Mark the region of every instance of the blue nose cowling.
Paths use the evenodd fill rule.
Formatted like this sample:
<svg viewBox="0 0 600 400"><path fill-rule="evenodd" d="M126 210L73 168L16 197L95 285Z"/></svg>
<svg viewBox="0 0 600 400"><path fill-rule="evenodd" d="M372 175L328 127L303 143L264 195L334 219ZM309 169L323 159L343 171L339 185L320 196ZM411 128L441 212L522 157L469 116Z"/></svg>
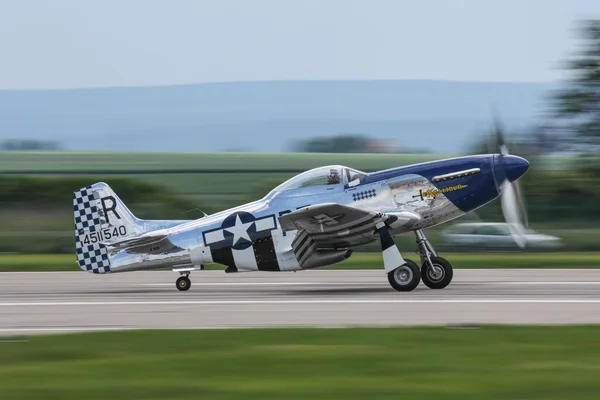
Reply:
<svg viewBox="0 0 600 400"><path fill-rule="evenodd" d="M505 171L507 179L512 182L518 179L526 173L530 166L529 162L525 159L521 157L512 155L505 155L504 158Z"/></svg>
<svg viewBox="0 0 600 400"><path fill-rule="evenodd" d="M512 155L495 154L493 157L494 175L497 184L500 185L507 179L511 182L515 181L525 174L529 167L529 162L523 158Z"/></svg>

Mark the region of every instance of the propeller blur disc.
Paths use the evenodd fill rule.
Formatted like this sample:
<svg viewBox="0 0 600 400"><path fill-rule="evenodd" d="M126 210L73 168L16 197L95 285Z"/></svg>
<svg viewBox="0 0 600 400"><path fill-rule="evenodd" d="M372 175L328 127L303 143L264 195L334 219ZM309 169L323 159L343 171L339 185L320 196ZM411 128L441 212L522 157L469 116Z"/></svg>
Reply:
<svg viewBox="0 0 600 400"><path fill-rule="evenodd" d="M527 244L525 228L528 224L524 198L518 181L511 182L507 179L502 182L501 197L501 205L505 220L508 226L514 241L520 248L524 248ZM504 157L510 154L507 146L505 140L504 130L499 118L495 112L493 112L493 122L497 149L501 156L500 160L503 165Z"/></svg>
<svg viewBox="0 0 600 400"><path fill-rule="evenodd" d="M506 180L501 193L501 204L504 216L514 241L520 248L524 248L526 246L527 242L525 235L525 229L522 223L521 218L522 213L516 191L512 183Z"/></svg>

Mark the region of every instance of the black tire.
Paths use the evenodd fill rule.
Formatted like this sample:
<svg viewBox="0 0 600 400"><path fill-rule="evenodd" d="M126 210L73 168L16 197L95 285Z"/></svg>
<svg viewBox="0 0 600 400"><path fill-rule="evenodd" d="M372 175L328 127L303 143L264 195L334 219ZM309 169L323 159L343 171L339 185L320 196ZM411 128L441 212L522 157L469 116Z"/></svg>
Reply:
<svg viewBox="0 0 600 400"><path fill-rule="evenodd" d="M413 261L405 259L406 263L388 273L388 280L390 284L395 290L405 292L414 290L418 285L421 279L421 272L417 264Z"/></svg>
<svg viewBox="0 0 600 400"><path fill-rule="evenodd" d="M453 270L451 264L446 259L439 257L431 257L431 261L434 267L433 269L426 263L422 264L421 275L424 284L431 289L442 289L449 285L453 277Z"/></svg>
<svg viewBox="0 0 600 400"><path fill-rule="evenodd" d="M176 286L179 291L188 291L191 286L191 281L188 277L184 276L182 276L178 278L176 282Z"/></svg>

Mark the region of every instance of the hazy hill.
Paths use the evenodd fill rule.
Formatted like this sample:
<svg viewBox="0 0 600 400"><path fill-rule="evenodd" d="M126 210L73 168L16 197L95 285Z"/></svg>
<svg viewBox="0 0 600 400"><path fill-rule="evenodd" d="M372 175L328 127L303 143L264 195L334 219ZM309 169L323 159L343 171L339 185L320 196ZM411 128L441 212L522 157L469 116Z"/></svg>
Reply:
<svg viewBox="0 0 600 400"><path fill-rule="evenodd" d="M340 133L363 133L374 137L394 139L407 146L445 153L459 152L474 138L475 134L489 125L491 105L498 110L509 127L519 128L532 123L540 113L545 95L554 85L546 83L498 83L423 81L279 81L275 82L240 82L157 87L27 91L0 91L0 139L17 138L53 139L63 142L67 149L81 150L200 151L237 150L270 151L288 150L293 142L306 137L332 135Z"/></svg>

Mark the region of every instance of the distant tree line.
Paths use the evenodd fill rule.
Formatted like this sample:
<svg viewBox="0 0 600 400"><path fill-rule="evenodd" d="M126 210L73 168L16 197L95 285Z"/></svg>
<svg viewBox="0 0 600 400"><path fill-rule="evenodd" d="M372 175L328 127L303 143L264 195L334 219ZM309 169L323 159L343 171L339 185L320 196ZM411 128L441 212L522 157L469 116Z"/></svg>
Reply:
<svg viewBox="0 0 600 400"><path fill-rule="evenodd" d="M61 150L62 146L59 142L55 141L48 141L29 139L8 139L0 142L0 150L7 151L52 151Z"/></svg>
<svg viewBox="0 0 600 400"><path fill-rule="evenodd" d="M363 134L339 134L339 135L327 137L314 137L295 144L293 151L313 153L401 153L407 153L416 152L415 150L411 150L399 147L396 143L390 140L373 138Z"/></svg>

